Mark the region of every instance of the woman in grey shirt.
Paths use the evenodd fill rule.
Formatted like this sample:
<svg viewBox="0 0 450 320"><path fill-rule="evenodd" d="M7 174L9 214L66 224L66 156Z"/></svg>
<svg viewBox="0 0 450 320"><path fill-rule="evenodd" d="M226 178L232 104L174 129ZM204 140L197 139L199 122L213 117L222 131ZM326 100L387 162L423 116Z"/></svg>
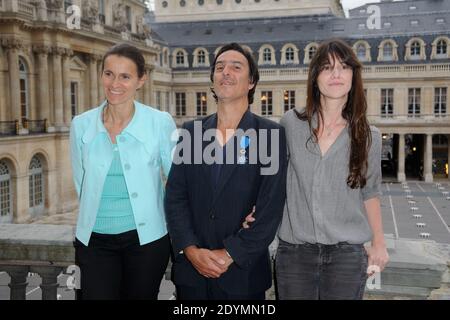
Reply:
<svg viewBox="0 0 450 320"><path fill-rule="evenodd" d="M362 299L369 270L383 270L388 258L382 227L380 203L381 165L381 135L377 128L369 126L366 116L367 105L363 89L360 64L351 47L341 40L331 40L321 44L311 62L308 76L306 109L288 111L281 120L281 124L285 127L288 145L289 159L287 185L287 198L282 221L279 231L279 245L276 258L276 276L279 299ZM363 244L371 240L371 246L366 249ZM247 222L254 220L249 216Z"/></svg>

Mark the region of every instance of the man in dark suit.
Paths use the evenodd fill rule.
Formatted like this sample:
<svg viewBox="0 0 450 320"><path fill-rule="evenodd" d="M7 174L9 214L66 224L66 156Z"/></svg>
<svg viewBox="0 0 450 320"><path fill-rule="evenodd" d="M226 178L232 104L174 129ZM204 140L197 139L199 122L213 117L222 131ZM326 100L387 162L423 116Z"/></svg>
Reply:
<svg viewBox="0 0 450 320"><path fill-rule="evenodd" d="M165 206L168 226L174 252L173 276L178 298L183 300L208 299L246 299L263 300L267 289L271 286L272 275L268 247L274 237L282 216L285 199L287 158L284 129L276 123L251 113L249 109L259 77L257 66L250 53L237 44L233 43L224 46L217 54L211 69L212 92L217 102L217 112L202 119L185 123L180 131L180 138L166 186ZM250 228L241 228L245 218L253 209L256 220Z"/></svg>

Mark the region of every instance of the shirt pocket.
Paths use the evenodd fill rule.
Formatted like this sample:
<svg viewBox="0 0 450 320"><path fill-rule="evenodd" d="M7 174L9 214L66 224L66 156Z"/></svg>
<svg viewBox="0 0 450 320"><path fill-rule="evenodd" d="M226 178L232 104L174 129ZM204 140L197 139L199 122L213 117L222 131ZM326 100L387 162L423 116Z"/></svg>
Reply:
<svg viewBox="0 0 450 320"><path fill-rule="evenodd" d="M154 144L149 144L145 143L144 145L143 152L143 156L145 161L148 166L153 167L160 167L161 163L160 151L158 145Z"/></svg>

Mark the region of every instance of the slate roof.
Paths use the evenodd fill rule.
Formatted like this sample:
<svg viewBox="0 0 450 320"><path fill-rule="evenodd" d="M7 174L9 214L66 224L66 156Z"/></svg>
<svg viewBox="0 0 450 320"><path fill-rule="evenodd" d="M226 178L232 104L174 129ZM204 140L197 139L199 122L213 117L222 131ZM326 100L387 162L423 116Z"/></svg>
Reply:
<svg viewBox="0 0 450 320"><path fill-rule="evenodd" d="M152 30L173 49L179 47L186 49L190 57L195 48L204 47L210 52L210 62L216 48L226 43L235 42L246 44L256 53L263 44L271 44L276 50L276 61L280 61L280 50L287 43L293 43L300 49L299 58L301 65L304 57L303 49L310 42L317 42L334 37L346 39L351 44L358 40L363 39L370 43L372 60L374 64L378 55L378 45L384 39L392 38L397 42L399 61L394 63L402 63L406 43L411 37L419 36L427 43L426 52L428 58L431 53L431 42L439 35L445 35L450 36L450 0L411 0L407 1L372 3L380 7L381 14L381 28L371 30L366 26L369 15L365 9L372 4L367 4L349 11L349 18L343 18L330 15L322 15L250 19L164 23L150 22ZM417 20L417 25L411 25L411 20ZM438 19L444 19L444 23L437 23ZM415 6L416 10L410 10L410 6ZM390 23L389 27L384 23Z"/></svg>

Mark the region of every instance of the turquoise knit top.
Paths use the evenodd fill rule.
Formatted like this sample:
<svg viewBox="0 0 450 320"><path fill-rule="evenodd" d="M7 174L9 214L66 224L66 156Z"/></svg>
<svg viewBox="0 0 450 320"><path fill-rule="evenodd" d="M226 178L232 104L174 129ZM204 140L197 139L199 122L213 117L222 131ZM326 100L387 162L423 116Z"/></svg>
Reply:
<svg viewBox="0 0 450 320"><path fill-rule="evenodd" d="M117 234L137 229L136 225L125 179L122 168L120 156L117 145L113 143L113 159L104 184L99 207L93 232L104 234Z"/></svg>

